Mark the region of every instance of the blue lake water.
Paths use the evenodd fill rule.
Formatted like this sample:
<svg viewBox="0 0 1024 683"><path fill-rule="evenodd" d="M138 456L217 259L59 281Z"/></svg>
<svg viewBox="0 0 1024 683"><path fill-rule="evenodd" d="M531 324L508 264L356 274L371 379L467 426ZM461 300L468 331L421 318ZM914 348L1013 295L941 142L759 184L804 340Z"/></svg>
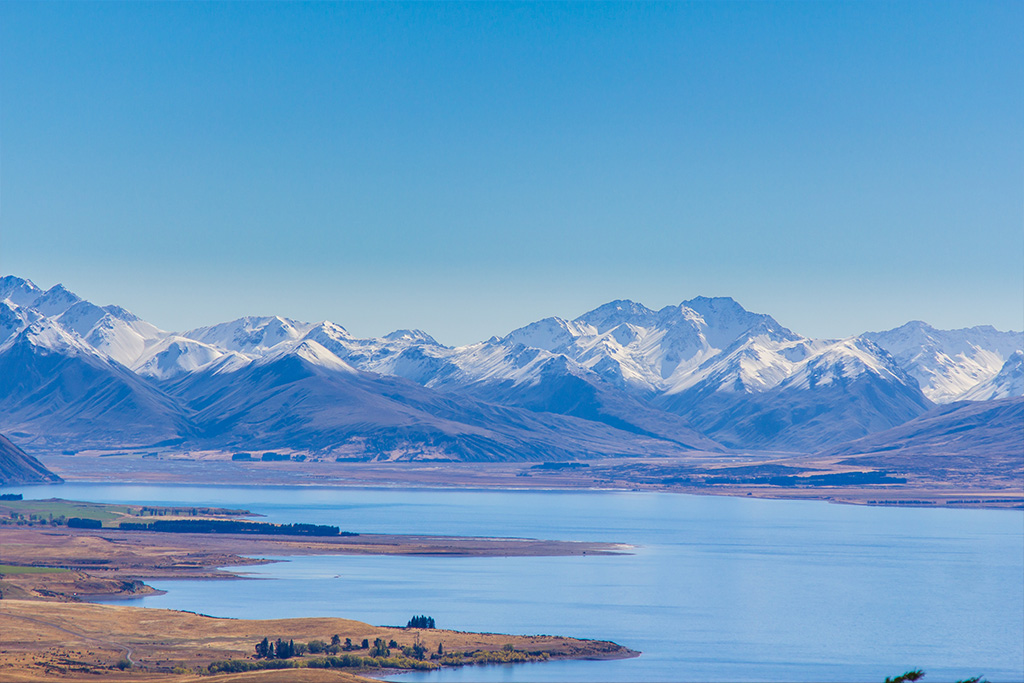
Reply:
<svg viewBox="0 0 1024 683"><path fill-rule="evenodd" d="M911 668L923 668L930 682L984 675L991 681L1024 681L1024 511L860 507L811 502L624 492L551 492L67 484L60 487L12 487L30 498L60 497L95 501L246 507L271 521L328 523L359 532L501 536L632 543L633 555L541 558L303 557L247 569L251 576L274 581L150 581L168 594L129 601L143 606L191 610L222 617L259 618L338 616L379 624L404 625L413 614L431 614L441 628L531 634L543 633L612 640L644 653L630 660L477 667L395 677L396 681L661 681L694 680L878 681Z"/></svg>

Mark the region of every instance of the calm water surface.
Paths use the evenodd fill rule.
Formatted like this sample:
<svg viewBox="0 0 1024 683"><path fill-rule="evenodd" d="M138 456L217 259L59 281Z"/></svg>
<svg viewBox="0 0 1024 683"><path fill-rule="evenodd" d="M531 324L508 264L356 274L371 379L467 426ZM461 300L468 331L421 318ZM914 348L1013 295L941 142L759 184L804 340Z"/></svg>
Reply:
<svg viewBox="0 0 1024 683"><path fill-rule="evenodd" d="M60 497L95 501L245 507L273 521L327 523L360 532L503 536L631 543L637 546L634 555L560 558L308 557L246 569L251 576L274 581L151 581L168 594L129 601L143 606L191 610L223 617L256 618L339 616L380 624L404 624L412 614L429 614L444 628L529 634L545 633L611 640L643 652L640 658L607 662L554 662L530 665L477 667L395 677L395 681L536 681L817 680L878 681L911 668L923 668L932 682L983 674L991 681L1024 681L1024 511L901 509L653 493L456 491L375 489L215 487L67 484L60 487L12 487L29 498Z"/></svg>

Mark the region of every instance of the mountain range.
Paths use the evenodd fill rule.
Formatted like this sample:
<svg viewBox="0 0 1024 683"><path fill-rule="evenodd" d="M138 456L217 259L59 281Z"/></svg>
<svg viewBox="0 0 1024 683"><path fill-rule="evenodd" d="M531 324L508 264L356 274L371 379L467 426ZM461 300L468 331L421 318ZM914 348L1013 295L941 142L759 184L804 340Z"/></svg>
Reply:
<svg viewBox="0 0 1024 683"><path fill-rule="evenodd" d="M251 317L181 332L166 332L117 306L96 306L59 285L43 291L27 279L0 277L0 430L29 452L99 448L180 446L207 449L285 449L354 459L551 460L625 455L648 456L734 449L813 453L900 427L944 404L1024 397L1024 332L1000 332L988 326L940 331L920 322L846 339L809 339L784 327L769 315L749 312L732 299L699 297L655 311L632 301L613 301L573 319L548 318L475 344L451 348L419 330L399 330L380 338L360 339L332 322L307 323L280 317Z"/></svg>

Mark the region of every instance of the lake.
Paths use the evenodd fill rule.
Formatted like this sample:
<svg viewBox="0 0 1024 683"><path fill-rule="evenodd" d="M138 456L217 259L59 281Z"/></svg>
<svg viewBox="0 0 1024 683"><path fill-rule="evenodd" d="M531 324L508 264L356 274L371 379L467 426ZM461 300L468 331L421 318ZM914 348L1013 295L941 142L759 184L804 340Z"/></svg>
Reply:
<svg viewBox="0 0 1024 683"><path fill-rule="evenodd" d="M578 492L65 484L61 486L7 487L30 498L58 497L106 502L243 507L267 516L265 521L333 524L355 532L501 536L630 543L637 546L633 555L538 558L480 558L317 556L246 568L246 572L265 581L150 581L167 594L120 602L243 618L338 616L379 624L404 625L413 614L432 615L440 628L528 634L542 633L611 640L644 653L637 659L602 662L563 661L529 665L476 667L393 677L395 681L657 681L697 680L878 681L912 668L924 668L929 682L983 675L991 681L1024 680L1024 511L869 507L807 502L636 492Z"/></svg>

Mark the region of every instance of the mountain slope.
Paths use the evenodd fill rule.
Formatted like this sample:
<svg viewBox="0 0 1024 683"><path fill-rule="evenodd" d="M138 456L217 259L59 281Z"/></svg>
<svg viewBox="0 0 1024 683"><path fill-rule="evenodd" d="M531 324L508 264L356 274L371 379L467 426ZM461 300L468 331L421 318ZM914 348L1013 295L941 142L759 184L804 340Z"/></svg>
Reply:
<svg viewBox="0 0 1024 683"><path fill-rule="evenodd" d="M915 471L936 473L948 471L962 477L969 484L972 474L994 475L1006 478L1017 488L1024 474L1024 398L1011 398L982 402L960 402L942 405L900 426L827 449L818 455L835 455L858 456L849 460L849 464L866 464L898 472Z"/></svg>
<svg viewBox="0 0 1024 683"><path fill-rule="evenodd" d="M0 486L20 484L53 483L61 483L62 479L48 470L37 460L23 451L4 436L0 434Z"/></svg>
<svg viewBox="0 0 1024 683"><path fill-rule="evenodd" d="M1024 396L1024 351L1017 350L1009 358L997 374L991 378L973 387L962 395L963 400L981 401Z"/></svg>
<svg viewBox="0 0 1024 683"><path fill-rule="evenodd" d="M188 425L176 404L126 368L111 361L57 325L45 320L30 326L0 345L0 430L15 435L22 447L34 451L49 448L75 448L144 445L179 438L188 433Z"/></svg>
<svg viewBox="0 0 1024 683"><path fill-rule="evenodd" d="M682 451L674 444L632 436L602 424L474 401L466 397L441 394L399 378L379 376L357 371L315 341L304 340L287 349L228 373L202 370L165 385L167 390L193 409L199 437L208 444L224 447L307 449L325 453L393 459L453 459L471 461L560 459L621 454L668 454Z"/></svg>
<svg viewBox="0 0 1024 683"><path fill-rule="evenodd" d="M915 382L887 354L871 342L860 338L830 342L777 342L765 337L755 337L710 360L695 374L703 379L684 390L655 399L655 404L688 417L693 426L728 447L776 450L809 451L895 426L926 412L931 406Z"/></svg>

